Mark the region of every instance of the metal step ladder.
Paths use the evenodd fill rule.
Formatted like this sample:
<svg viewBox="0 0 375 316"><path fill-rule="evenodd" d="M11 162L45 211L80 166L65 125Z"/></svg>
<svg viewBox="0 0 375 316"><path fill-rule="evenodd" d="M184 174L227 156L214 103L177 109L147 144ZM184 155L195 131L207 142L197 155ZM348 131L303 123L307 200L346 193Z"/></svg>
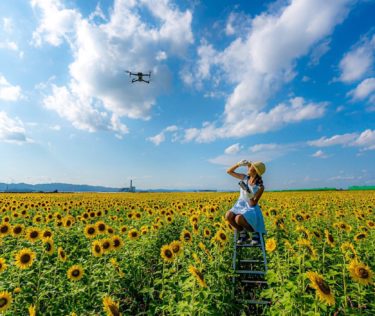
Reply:
<svg viewBox="0 0 375 316"><path fill-rule="evenodd" d="M238 237L237 230L235 230L234 236L233 269L235 273L233 277L233 291L232 295L233 299L240 303L257 306L261 305L264 307L270 304L270 301L264 300L258 298L261 291L268 286L265 276L267 271L267 261L263 234L259 234L260 239L260 243L256 245L250 244L251 239L245 243L241 244L237 244Z"/></svg>

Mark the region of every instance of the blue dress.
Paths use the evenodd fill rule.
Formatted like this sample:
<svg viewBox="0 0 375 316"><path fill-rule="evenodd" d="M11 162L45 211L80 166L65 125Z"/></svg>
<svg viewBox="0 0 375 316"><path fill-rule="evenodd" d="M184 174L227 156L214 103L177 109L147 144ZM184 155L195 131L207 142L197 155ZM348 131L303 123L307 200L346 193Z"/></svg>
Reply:
<svg viewBox="0 0 375 316"><path fill-rule="evenodd" d="M264 219L260 208L258 204L254 206L250 206L250 200L259 189L259 186L253 185L248 184L251 193L248 193L245 189L240 188L240 195L238 199L230 211L231 212L236 215L243 215L247 222L253 227L254 231L264 234L267 234L265 228ZM243 180L244 180L246 184L248 180L248 176L245 176Z"/></svg>

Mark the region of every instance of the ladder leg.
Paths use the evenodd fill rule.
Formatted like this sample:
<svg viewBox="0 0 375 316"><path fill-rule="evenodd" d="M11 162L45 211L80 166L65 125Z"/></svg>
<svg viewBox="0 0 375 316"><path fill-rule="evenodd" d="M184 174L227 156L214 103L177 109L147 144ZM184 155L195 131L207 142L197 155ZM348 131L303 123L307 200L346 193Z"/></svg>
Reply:
<svg viewBox="0 0 375 316"><path fill-rule="evenodd" d="M235 229L234 234L234 239L233 250L234 248L233 255L233 260L232 265L233 271L236 271L237 259L237 249L236 245L237 241L237 229ZM232 299L234 299L235 293L235 286L236 278L234 275L232 278L233 287L232 294Z"/></svg>
<svg viewBox="0 0 375 316"><path fill-rule="evenodd" d="M262 233L259 233L261 245L263 258L265 271L267 271L267 262L265 246L264 238Z"/></svg>

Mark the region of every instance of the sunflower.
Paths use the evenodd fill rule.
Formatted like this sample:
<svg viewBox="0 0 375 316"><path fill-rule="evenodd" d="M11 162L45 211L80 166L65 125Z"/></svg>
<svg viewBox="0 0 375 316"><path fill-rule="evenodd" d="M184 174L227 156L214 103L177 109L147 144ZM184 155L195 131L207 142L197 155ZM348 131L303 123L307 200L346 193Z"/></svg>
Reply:
<svg viewBox="0 0 375 316"><path fill-rule="evenodd" d="M331 233L326 229L325 232L325 236L328 244L332 247L334 247L335 243L334 244L334 239Z"/></svg>
<svg viewBox="0 0 375 316"><path fill-rule="evenodd" d="M315 259L317 258L317 254L315 249L311 244L311 242L307 239L300 239L297 241L297 245L301 247L302 249L306 250L308 255L313 259Z"/></svg>
<svg viewBox="0 0 375 316"><path fill-rule="evenodd" d="M211 235L211 230L208 228L204 228L203 230L203 234L205 238L209 238Z"/></svg>
<svg viewBox="0 0 375 316"><path fill-rule="evenodd" d="M18 294L22 291L20 287L16 287L13 291L14 294Z"/></svg>
<svg viewBox="0 0 375 316"><path fill-rule="evenodd" d="M84 229L84 233L86 237L87 238L91 239L95 237L97 234L97 229L95 225L89 224L87 225L86 225Z"/></svg>
<svg viewBox="0 0 375 316"><path fill-rule="evenodd" d="M138 233L137 229L133 228L134 229L129 230L128 235L129 239L134 240L139 238L139 231Z"/></svg>
<svg viewBox="0 0 375 316"><path fill-rule="evenodd" d="M65 252L62 247L59 247L58 250L58 256L59 260L64 261L68 260L67 259L66 253Z"/></svg>
<svg viewBox="0 0 375 316"><path fill-rule="evenodd" d="M52 238L48 237L43 240L44 244L45 250L47 253L47 254L52 255L53 253L55 248L54 247L54 240Z"/></svg>
<svg viewBox="0 0 375 316"><path fill-rule="evenodd" d="M72 216L68 216L64 218L63 221L63 226L66 228L70 228L74 223L74 218Z"/></svg>
<svg viewBox="0 0 375 316"><path fill-rule="evenodd" d="M310 280L312 284L311 287L315 289L320 300L328 305L334 305L335 303L335 299L331 289L329 285L324 279L322 276L315 272L309 271L305 273Z"/></svg>
<svg viewBox="0 0 375 316"><path fill-rule="evenodd" d="M6 291L2 291L4 292L0 292L0 311L1 313L5 311L9 308L13 301L11 293L10 293Z"/></svg>
<svg viewBox="0 0 375 316"><path fill-rule="evenodd" d="M368 227L372 229L374 229L375 227L375 222L371 220L369 220L366 222Z"/></svg>
<svg viewBox="0 0 375 316"><path fill-rule="evenodd" d="M267 239L265 247L267 252L271 252L275 251L277 246L277 242L276 242L275 238L269 238L271 239Z"/></svg>
<svg viewBox="0 0 375 316"><path fill-rule="evenodd" d="M190 265L188 269L188 270L195 278L198 282L198 284L202 287L207 287L207 285L204 280L203 274L196 268L194 266Z"/></svg>
<svg viewBox="0 0 375 316"><path fill-rule="evenodd" d="M357 233L354 237L354 240L357 242L359 242L366 238L367 237L367 233L363 232L359 232L361 233Z"/></svg>
<svg viewBox="0 0 375 316"><path fill-rule="evenodd" d="M126 232L128 229L129 228L125 225L123 225L123 227L122 225L120 229L121 233L126 233Z"/></svg>
<svg viewBox="0 0 375 316"><path fill-rule="evenodd" d="M344 242L341 246L340 248L343 253L344 254L346 259L349 260L355 259L357 256L357 254L353 244L349 242Z"/></svg>
<svg viewBox="0 0 375 316"><path fill-rule="evenodd" d="M336 229L345 230L348 234L352 229L352 227L344 222L337 222L333 224L333 228L334 226Z"/></svg>
<svg viewBox="0 0 375 316"><path fill-rule="evenodd" d="M182 242L178 240L176 240L172 242L171 241L170 246L174 254L175 255L177 256L181 254L182 253L183 245L182 247Z"/></svg>
<svg viewBox="0 0 375 316"><path fill-rule="evenodd" d="M0 224L0 237L4 237L8 235L9 233L10 235L11 230L11 226L8 222L4 222Z"/></svg>
<svg viewBox="0 0 375 316"><path fill-rule="evenodd" d="M43 242L46 238L51 238L53 237L53 233L52 231L48 229L44 229L41 234L41 238Z"/></svg>
<svg viewBox="0 0 375 316"><path fill-rule="evenodd" d="M161 256L164 260L165 261L170 263L174 261L174 257L175 257L172 247L169 245L163 245L161 249Z"/></svg>
<svg viewBox="0 0 375 316"><path fill-rule="evenodd" d="M29 227L27 230L26 235L26 239L31 242L34 243L38 240L39 240L41 236L41 232L39 228L35 227Z"/></svg>
<svg viewBox="0 0 375 316"><path fill-rule="evenodd" d="M183 242L191 243L192 241L192 236L190 232L187 230L185 229L181 232L180 239Z"/></svg>
<svg viewBox="0 0 375 316"><path fill-rule="evenodd" d="M95 225L97 229L99 234L104 234L106 232L107 226L105 223L106 222L101 221L97 221Z"/></svg>
<svg viewBox="0 0 375 316"><path fill-rule="evenodd" d="M92 254L96 257L100 257L103 253L103 251L101 241L97 240L95 240L92 244L91 248Z"/></svg>
<svg viewBox="0 0 375 316"><path fill-rule="evenodd" d="M142 226L141 229L141 235L146 235L147 234L149 230L148 226Z"/></svg>
<svg viewBox="0 0 375 316"><path fill-rule="evenodd" d="M114 236L111 236L112 245L112 249L117 250L121 248L124 244L124 243L121 237L117 235L112 235Z"/></svg>
<svg viewBox="0 0 375 316"><path fill-rule="evenodd" d="M67 276L69 280L74 281L78 281L81 279L82 279L84 273L83 268L79 265L72 265L67 272Z"/></svg>
<svg viewBox="0 0 375 316"><path fill-rule="evenodd" d="M314 229L313 231L312 229L312 233L314 237L320 241L322 238L321 234L319 230Z"/></svg>
<svg viewBox="0 0 375 316"><path fill-rule="evenodd" d="M373 284L372 283L372 279L373 273L369 267L363 263L356 260L352 260L349 265L348 269L353 280L363 285Z"/></svg>
<svg viewBox="0 0 375 316"><path fill-rule="evenodd" d="M33 263L34 260L36 256L35 252L28 248L24 248L22 249L16 253L15 257L16 263L15 263L18 268L22 269L26 269L30 267Z"/></svg>
<svg viewBox="0 0 375 316"><path fill-rule="evenodd" d="M225 243L228 240L227 235L226 235L224 230L220 229L216 232L216 233L214 238L221 243Z"/></svg>
<svg viewBox="0 0 375 316"><path fill-rule="evenodd" d="M107 314L107 316L119 316L121 315L119 311L119 305L118 301L117 303L109 296L105 296L103 299L103 308L104 310Z"/></svg>
<svg viewBox="0 0 375 316"><path fill-rule="evenodd" d="M14 237L19 237L23 235L21 234L23 234L25 230L24 225L20 224L17 224L12 227L11 232Z"/></svg>
<svg viewBox="0 0 375 316"><path fill-rule="evenodd" d="M304 239L310 239L310 233L306 228L302 226L298 226L296 230L296 231L300 233Z"/></svg>
<svg viewBox="0 0 375 316"><path fill-rule="evenodd" d="M0 273L6 270L7 268L7 264L5 263L5 259L1 258L0 259Z"/></svg>
<svg viewBox="0 0 375 316"><path fill-rule="evenodd" d="M109 252L113 249L112 244L112 240L108 238L105 238L101 239L101 244L103 251L103 253Z"/></svg>
<svg viewBox="0 0 375 316"><path fill-rule="evenodd" d="M303 214L301 213L297 213L299 212L295 213L292 217L292 221L297 222L301 222L305 220L305 218Z"/></svg>

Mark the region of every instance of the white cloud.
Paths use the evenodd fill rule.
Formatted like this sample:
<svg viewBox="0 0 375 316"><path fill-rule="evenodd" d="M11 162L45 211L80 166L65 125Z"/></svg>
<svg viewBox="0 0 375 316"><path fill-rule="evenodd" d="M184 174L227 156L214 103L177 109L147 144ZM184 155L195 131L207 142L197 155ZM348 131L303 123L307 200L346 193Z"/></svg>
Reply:
<svg viewBox="0 0 375 316"><path fill-rule="evenodd" d="M329 157L321 150L319 150L315 152L312 156L312 157L319 158L325 158Z"/></svg>
<svg viewBox="0 0 375 316"><path fill-rule="evenodd" d="M251 25L251 20L249 16L241 12L231 12L228 17L227 22L225 28L225 32L227 36L237 35L241 36L244 34L248 33Z"/></svg>
<svg viewBox="0 0 375 316"><path fill-rule="evenodd" d="M307 142L308 145L318 147L325 147L338 145L355 147L359 147L362 151L371 150L375 150L375 130L368 129L359 134L357 133L351 133L339 135L335 135L329 138L323 137L317 140Z"/></svg>
<svg viewBox="0 0 375 316"><path fill-rule="evenodd" d="M2 20L2 26L5 32L8 33L12 33L14 26L14 24L12 18L8 17L4 17Z"/></svg>
<svg viewBox="0 0 375 316"><path fill-rule="evenodd" d="M128 131L127 127L119 122L116 116L109 117L108 113L102 112L91 105L92 101L88 98L70 92L70 90L65 87L59 87L55 85L52 85L52 94L44 99L44 106L48 109L56 111L60 116L72 122L74 127L78 129L85 130L92 132L99 130L111 130L122 135L127 133ZM75 89L74 85L71 90Z"/></svg>
<svg viewBox="0 0 375 316"><path fill-rule="evenodd" d="M250 147L246 149L240 150L235 153L230 153L224 152L224 154L220 155L209 160L210 163L226 166L234 164L234 163L243 159L247 159L249 161L258 161L269 162L274 160L296 149L300 145L296 144L277 144L273 143L271 144L257 144Z"/></svg>
<svg viewBox="0 0 375 316"><path fill-rule="evenodd" d="M346 133L348 134L339 135L335 135L329 138L328 138L324 136L317 140L309 141L307 143L308 145L318 147L327 147L337 145L347 145L353 141L355 138L356 140L357 134L355 133Z"/></svg>
<svg viewBox="0 0 375 316"><path fill-rule="evenodd" d="M324 55L329 51L330 47L329 44L330 46L331 39L327 39L323 41L312 50L311 56L310 65L314 66L318 65L321 58Z"/></svg>
<svg viewBox="0 0 375 316"><path fill-rule="evenodd" d="M375 35L370 39L364 38L358 43L347 53L344 56L340 62L339 66L341 73L339 80L348 83L361 79L365 75L370 71L373 65L374 54L375 44Z"/></svg>
<svg viewBox="0 0 375 316"><path fill-rule="evenodd" d="M372 94L375 90L375 78L368 78L364 80L354 89L352 90L347 94L352 96L353 100L361 100L365 99Z"/></svg>
<svg viewBox="0 0 375 316"><path fill-rule="evenodd" d="M357 146L362 148L365 150L375 150L375 130L373 130L367 129L359 135L357 139L352 143L352 146Z"/></svg>
<svg viewBox="0 0 375 316"><path fill-rule="evenodd" d="M283 103L279 104L268 112L261 112L253 111L248 113L244 112L242 119L227 123L221 127L216 127L214 123L204 123L201 129L194 128L186 129L184 139L186 142L194 140L200 143L209 142L219 138L242 137L276 130L288 124L295 123L305 120L314 119L323 116L327 103L306 103L304 99L299 97L297 97L289 100L290 105Z"/></svg>
<svg viewBox="0 0 375 316"><path fill-rule="evenodd" d="M178 131L178 127L176 125L172 125L170 126L169 126L164 129L158 134L147 138L147 140L153 143L154 143L154 145L158 146L163 142L165 141L165 137L166 133L170 133L176 132ZM175 140L177 136L177 134L175 133L173 135L173 139Z"/></svg>
<svg viewBox="0 0 375 316"><path fill-rule="evenodd" d="M21 90L20 86L14 86L10 84L4 76L0 74L0 100L11 101L15 101L19 100L22 96L21 94Z"/></svg>
<svg viewBox="0 0 375 316"><path fill-rule="evenodd" d="M297 112L297 119L292 119L291 109L284 105L279 105L267 112L262 112L263 108L268 105L269 100L282 85L296 76L295 69L296 60L312 51L315 47L315 62L328 48L329 42L327 38L332 32L335 26L343 21L346 16L353 1L349 0L333 1L318 0L314 1L302 0L294 0L289 2L277 11L260 14L252 20L250 31L237 37L222 51L217 51L208 42L203 42L198 49L199 59L190 77L184 71L184 77L191 82L202 82L213 77L218 77L214 84L224 76L226 83L233 84L234 88L226 103L221 127L216 127L214 123L200 129L196 128L186 130L186 140L209 141L222 137L240 137L279 128L288 123L301 120L300 115L312 110L311 115L306 115L304 119L309 119L319 117L323 114L322 107L313 107L299 108ZM283 117L279 119L273 115L280 111ZM257 124L260 120L264 124Z"/></svg>
<svg viewBox="0 0 375 316"><path fill-rule="evenodd" d="M234 144L228 147L224 150L225 154L234 154L238 153L241 149L241 145L239 143L235 143L237 144Z"/></svg>
<svg viewBox="0 0 375 316"><path fill-rule="evenodd" d="M4 111L0 111L0 142L4 142L20 144L28 142L31 142L31 140L27 138L24 126L22 122L17 118L13 119L8 116Z"/></svg>
<svg viewBox="0 0 375 316"><path fill-rule="evenodd" d="M80 13L73 9L67 9L57 0L33 0L34 8L40 10L42 17L38 27L34 34L34 40L37 45L46 42L52 45L60 45L64 39L69 43L74 59L69 66L70 80L69 85L52 88L53 93L63 92L70 100L84 100L90 103L84 106L79 102L71 102L71 112L82 113L78 115L69 115L63 114L59 107L50 107L71 121L74 126L90 130L102 129L104 115L120 118L124 116L135 119L150 119L150 111L156 102L156 97L165 91L169 84L171 75L168 66L163 62L167 56L182 56L188 47L193 41L191 26L192 15L189 10L181 11L173 4L166 0L140 1L116 0L107 19L91 20L83 18ZM132 85L124 70L148 72L152 71L151 84L136 83ZM147 22L142 20L141 10L148 10ZM49 97L57 101L57 94ZM151 15L156 21L149 21ZM92 110L102 108L100 112ZM112 123L111 128L118 129Z"/></svg>
<svg viewBox="0 0 375 316"><path fill-rule="evenodd" d="M34 45L41 46L44 41L54 46L60 46L64 40L70 40L70 38L75 31L77 25L81 19L81 14L75 10L65 8L60 0L31 0L31 4L33 8L37 8L41 13L41 17L38 28L34 31L32 36Z"/></svg>

